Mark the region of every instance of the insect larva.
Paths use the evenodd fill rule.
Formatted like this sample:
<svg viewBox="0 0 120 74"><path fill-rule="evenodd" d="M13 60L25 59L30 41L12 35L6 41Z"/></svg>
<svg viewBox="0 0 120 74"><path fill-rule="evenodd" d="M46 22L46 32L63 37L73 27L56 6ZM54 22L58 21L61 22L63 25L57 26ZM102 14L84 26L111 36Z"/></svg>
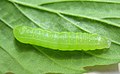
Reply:
<svg viewBox="0 0 120 74"><path fill-rule="evenodd" d="M70 51L71 50L93 50L98 49L109 48L111 43L112 42L108 39L97 34L79 33L81 32L76 33L72 32L52 32L45 30L43 30L39 28L34 28L26 26L17 26L19 27L15 27L13 33L14 31L14 35L17 40L23 43L36 45L44 47L53 49L66 50Z"/></svg>

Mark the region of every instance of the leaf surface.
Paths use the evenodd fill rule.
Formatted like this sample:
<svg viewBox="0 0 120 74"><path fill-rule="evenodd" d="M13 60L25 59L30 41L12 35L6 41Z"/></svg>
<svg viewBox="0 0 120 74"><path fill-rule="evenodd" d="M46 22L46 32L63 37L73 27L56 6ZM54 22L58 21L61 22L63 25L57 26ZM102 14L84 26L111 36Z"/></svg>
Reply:
<svg viewBox="0 0 120 74"><path fill-rule="evenodd" d="M13 0L9 1L5 0L0 0L0 53L0 67L1 67L0 71L1 73L12 72L18 74L30 74L57 73L80 73L85 72L83 68L87 66L102 65L106 65L110 64L117 63L120 61L120 23L119 25L120 17L120 1L118 0L105 0L101 1L97 0L92 1L88 0L87 1L81 0L79 1L57 0ZM16 25L25 25L33 27L37 27L48 30L52 31L63 32L61 31L72 32L79 32L96 33L100 34L100 35L108 37L112 42L110 49L97 50L84 52L85 51L71 51L73 52L68 51L62 52L64 51L56 51L54 50L41 47L29 45L27 44L23 44L19 42L14 38L12 30Z"/></svg>

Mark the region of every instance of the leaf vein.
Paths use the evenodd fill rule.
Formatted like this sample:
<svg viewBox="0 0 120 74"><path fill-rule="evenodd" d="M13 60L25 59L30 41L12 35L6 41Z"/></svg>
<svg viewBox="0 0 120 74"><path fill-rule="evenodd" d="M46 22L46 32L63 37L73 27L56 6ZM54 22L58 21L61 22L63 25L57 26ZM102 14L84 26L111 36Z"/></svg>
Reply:
<svg viewBox="0 0 120 74"><path fill-rule="evenodd" d="M1 46L0 45L1 50L2 48L4 52L5 51L12 59L18 63L21 67L22 68L27 71L31 74L33 74L31 71L27 70L24 66L19 63L21 62L18 62L16 58L15 58L8 52Z"/></svg>
<svg viewBox="0 0 120 74"><path fill-rule="evenodd" d="M105 20L93 17L81 15L76 14L78 15L75 14L62 11L52 9L40 6L28 4L29 3L23 3L23 2L8 0L10 1L14 3L15 3L25 6L37 9L47 11L52 13L59 14L59 13L72 16L85 18L88 19L100 22L110 25L115 26L120 28L120 25L116 23L115 23Z"/></svg>

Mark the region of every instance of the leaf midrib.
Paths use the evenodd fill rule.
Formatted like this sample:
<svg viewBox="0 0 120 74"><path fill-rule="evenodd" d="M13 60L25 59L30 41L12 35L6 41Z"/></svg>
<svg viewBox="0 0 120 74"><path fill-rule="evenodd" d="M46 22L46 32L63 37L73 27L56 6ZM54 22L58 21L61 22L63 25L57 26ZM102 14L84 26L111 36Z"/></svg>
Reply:
<svg viewBox="0 0 120 74"><path fill-rule="evenodd" d="M54 3L67 2L97 2L95 3L100 2L98 3L102 2L100 3L107 3L105 2L110 3L112 3L117 4L115 3L120 4L120 2L112 1L106 1L94 0L62 0L60 1L54 1L42 3L38 4L39 5L45 5ZM11 0L11 1L12 1L13 0Z"/></svg>

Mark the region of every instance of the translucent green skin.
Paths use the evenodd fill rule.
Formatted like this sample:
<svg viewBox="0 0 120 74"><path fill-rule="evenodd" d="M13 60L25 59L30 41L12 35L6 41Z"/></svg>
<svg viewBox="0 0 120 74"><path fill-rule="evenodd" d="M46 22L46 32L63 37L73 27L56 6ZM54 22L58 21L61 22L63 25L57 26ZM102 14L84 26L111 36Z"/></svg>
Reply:
<svg viewBox="0 0 120 74"><path fill-rule="evenodd" d="M36 45L44 47L53 49L66 50L70 51L73 50L93 50L98 49L109 48L111 43L107 38L99 36L98 34L93 34L83 33L77 32L79 33L69 32L52 32L45 30L43 30L39 28L34 28L26 26L17 26L19 27L15 27L13 31L15 38L19 41L23 43Z"/></svg>

